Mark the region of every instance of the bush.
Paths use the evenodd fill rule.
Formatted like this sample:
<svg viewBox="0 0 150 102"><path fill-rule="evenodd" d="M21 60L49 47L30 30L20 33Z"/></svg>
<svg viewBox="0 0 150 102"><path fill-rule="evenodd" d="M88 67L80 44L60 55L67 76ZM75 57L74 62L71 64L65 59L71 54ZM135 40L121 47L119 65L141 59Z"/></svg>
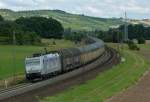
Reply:
<svg viewBox="0 0 150 102"><path fill-rule="evenodd" d="M16 35L16 43L19 45L36 45L41 43L41 38L34 32L21 32L17 34Z"/></svg>
<svg viewBox="0 0 150 102"><path fill-rule="evenodd" d="M9 44L9 40L11 40L7 37L0 36L0 44Z"/></svg>
<svg viewBox="0 0 150 102"><path fill-rule="evenodd" d="M15 33L16 39L16 44L19 45L40 45L41 43L41 38L34 32L28 32L18 31ZM0 36L0 44L13 44L13 35L9 36L8 37L6 36Z"/></svg>
<svg viewBox="0 0 150 102"><path fill-rule="evenodd" d="M139 38L138 40L138 44L145 44L145 39L143 38Z"/></svg>
<svg viewBox="0 0 150 102"><path fill-rule="evenodd" d="M140 48L132 41L128 41L128 46L130 50L140 50Z"/></svg>

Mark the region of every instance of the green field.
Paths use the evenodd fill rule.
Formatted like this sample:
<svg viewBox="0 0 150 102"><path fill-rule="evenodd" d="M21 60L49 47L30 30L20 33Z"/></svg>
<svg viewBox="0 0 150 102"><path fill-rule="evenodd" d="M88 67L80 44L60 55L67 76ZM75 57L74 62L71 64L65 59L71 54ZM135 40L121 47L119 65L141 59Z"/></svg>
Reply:
<svg viewBox="0 0 150 102"><path fill-rule="evenodd" d="M39 46L20 46L4 45L0 45L0 57L1 55L0 62L0 80L5 78L10 77L12 76L14 72L17 74L24 74L24 61L25 57L29 56L36 52L36 53L41 52L42 52L45 47ZM69 41L63 40L56 40L55 39L56 45L52 45L52 43L54 40L44 40L43 42L47 44L48 44L46 48L49 50L54 50L64 48L75 46L75 44ZM13 50L15 46L16 57L14 58L16 58L15 63L15 68L13 65Z"/></svg>
<svg viewBox="0 0 150 102"><path fill-rule="evenodd" d="M142 45L138 45L141 49L145 49L150 50L150 44L145 44L147 45L140 44Z"/></svg>
<svg viewBox="0 0 150 102"><path fill-rule="evenodd" d="M88 81L86 84L83 84L79 86L75 86L70 89L67 90L62 93L52 96L48 97L43 100L40 101L43 102L102 102L104 101L115 94L123 90L136 83L139 79L148 69L150 64L148 62L144 57L132 51L126 50L122 53L122 54L126 60L126 61L119 64L120 65L115 66L111 69L104 72L100 74L93 80Z"/></svg>

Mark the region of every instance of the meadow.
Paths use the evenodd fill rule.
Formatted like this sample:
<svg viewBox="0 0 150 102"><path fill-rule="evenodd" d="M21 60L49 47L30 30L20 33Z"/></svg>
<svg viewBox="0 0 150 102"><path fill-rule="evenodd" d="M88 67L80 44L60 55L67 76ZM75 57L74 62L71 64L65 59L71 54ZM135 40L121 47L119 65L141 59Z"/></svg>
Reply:
<svg viewBox="0 0 150 102"><path fill-rule="evenodd" d="M31 56L34 52L35 53L43 52L45 47L46 49L47 47L48 51L54 50L76 46L73 42L65 40L55 40L53 39L49 40L45 39L41 41L46 45L44 46L21 46L5 45L0 45L0 57L1 55L0 62L0 80L2 80L2 79L10 77L14 75L14 73L17 75L24 75L25 70L24 65L25 65L24 63L25 59L27 56ZM15 52L15 61L13 57L14 53L14 50ZM56 45L53 45L53 41L55 41Z"/></svg>
<svg viewBox="0 0 150 102"><path fill-rule="evenodd" d="M134 51L126 50L128 49L124 48L126 49L121 52L123 57L125 58L125 62L121 62L121 63L106 71L98 75L94 80L90 80L85 83L85 84L74 86L67 90L59 94L57 94L53 96L47 97L43 100L40 101L43 102L103 102L114 95L131 86L136 84L137 82L143 75L148 69L150 64L146 58L139 54ZM147 44L145 47L147 48Z"/></svg>

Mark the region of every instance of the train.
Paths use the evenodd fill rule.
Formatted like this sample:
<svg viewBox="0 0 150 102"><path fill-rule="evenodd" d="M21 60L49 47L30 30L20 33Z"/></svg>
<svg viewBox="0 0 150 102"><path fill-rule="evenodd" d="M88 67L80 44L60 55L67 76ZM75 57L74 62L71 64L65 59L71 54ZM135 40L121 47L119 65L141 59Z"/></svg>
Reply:
<svg viewBox="0 0 150 102"><path fill-rule="evenodd" d="M40 79L44 80L45 79L50 78L53 76L55 76L64 73L74 70L83 66L90 63L95 60L101 57L105 52L106 48L105 43L101 40L97 38L93 37L88 37L87 44L88 42L88 44L81 47L71 48L64 49L56 51L51 52L47 52L43 54L37 54L30 57L26 57L25 60L25 65L26 79L30 81L37 80L35 79Z"/></svg>

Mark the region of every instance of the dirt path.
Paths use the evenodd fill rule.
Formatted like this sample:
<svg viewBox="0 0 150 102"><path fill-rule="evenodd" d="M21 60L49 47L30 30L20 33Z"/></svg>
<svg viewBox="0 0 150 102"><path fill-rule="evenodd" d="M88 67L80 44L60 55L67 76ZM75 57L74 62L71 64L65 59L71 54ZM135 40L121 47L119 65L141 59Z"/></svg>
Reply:
<svg viewBox="0 0 150 102"><path fill-rule="evenodd" d="M105 102L150 102L150 71L146 73L140 80L137 84L137 85L134 86L128 89L122 93L113 97ZM142 50L139 52L138 53L144 56L150 61L150 51L148 50Z"/></svg>

